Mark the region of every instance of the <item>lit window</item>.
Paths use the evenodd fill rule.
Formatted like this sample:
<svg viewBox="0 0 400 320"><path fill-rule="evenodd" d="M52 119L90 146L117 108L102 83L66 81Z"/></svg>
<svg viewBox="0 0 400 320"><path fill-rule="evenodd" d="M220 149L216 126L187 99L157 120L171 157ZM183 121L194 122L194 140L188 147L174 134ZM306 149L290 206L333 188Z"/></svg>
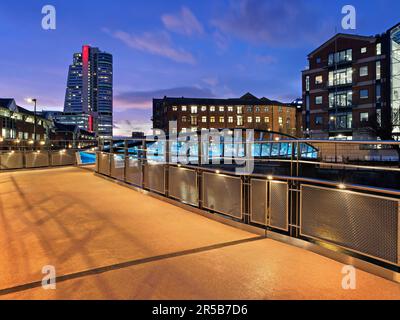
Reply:
<svg viewBox="0 0 400 320"><path fill-rule="evenodd" d="M366 47L362 47L361 50L361 52L362 54L367 53L367 48Z"/></svg>
<svg viewBox="0 0 400 320"><path fill-rule="evenodd" d="M215 123L215 118L213 115L211 118L210 116L210 121L211 123Z"/></svg>
<svg viewBox="0 0 400 320"><path fill-rule="evenodd" d="M248 123L252 123L253 122L253 118L251 117L247 117L247 121Z"/></svg>
<svg viewBox="0 0 400 320"><path fill-rule="evenodd" d="M315 84L322 84L323 82L323 76L321 75L317 76L315 78Z"/></svg>
<svg viewBox="0 0 400 320"><path fill-rule="evenodd" d="M207 122L207 117L205 116L202 117L202 122L205 123Z"/></svg>
<svg viewBox="0 0 400 320"><path fill-rule="evenodd" d="M376 53L377 55L381 55L381 43L377 43L376 48Z"/></svg>
<svg viewBox="0 0 400 320"><path fill-rule="evenodd" d="M265 117L264 120L265 123L269 123L270 122L270 118L269 117Z"/></svg>
<svg viewBox="0 0 400 320"><path fill-rule="evenodd" d="M183 106L182 105L181 110L185 112L186 110L187 112L187 106Z"/></svg>
<svg viewBox="0 0 400 320"><path fill-rule="evenodd" d="M233 112L233 106L228 106L228 112Z"/></svg>
<svg viewBox="0 0 400 320"><path fill-rule="evenodd" d="M368 118L369 118L368 112L363 112L361 113L360 114L360 122L368 122Z"/></svg>
<svg viewBox="0 0 400 320"><path fill-rule="evenodd" d="M197 106L191 106L191 112L192 114L196 114L197 112Z"/></svg>
<svg viewBox="0 0 400 320"><path fill-rule="evenodd" d="M283 118L281 117L279 117L278 120L279 125L282 126L283 124Z"/></svg>
<svg viewBox="0 0 400 320"><path fill-rule="evenodd" d="M201 109L202 113L203 112L207 111L207 107L206 106L202 106Z"/></svg>
<svg viewBox="0 0 400 320"><path fill-rule="evenodd" d="M378 61L376 63L376 79L379 80L381 79L381 63L382 62Z"/></svg>
<svg viewBox="0 0 400 320"><path fill-rule="evenodd" d="M362 66L364 67L360 67L360 76L367 76L368 74L368 66Z"/></svg>
<svg viewBox="0 0 400 320"><path fill-rule="evenodd" d="M305 83L306 87L306 91L309 91L310 89L310 77L308 76L306 76Z"/></svg>
<svg viewBox="0 0 400 320"><path fill-rule="evenodd" d="M178 110L177 106L173 106L172 109L173 111L177 111Z"/></svg>
<svg viewBox="0 0 400 320"><path fill-rule="evenodd" d="M233 123L234 121L234 120L233 116L229 116L228 119L228 123Z"/></svg>
<svg viewBox="0 0 400 320"><path fill-rule="evenodd" d="M256 123L260 123L261 121L261 117L256 117L255 120Z"/></svg>
<svg viewBox="0 0 400 320"><path fill-rule="evenodd" d="M210 112L215 112L215 106L210 106Z"/></svg>
<svg viewBox="0 0 400 320"><path fill-rule="evenodd" d="M219 121L220 123L224 123L224 119L225 120L223 116L221 116L220 118L219 116Z"/></svg>
<svg viewBox="0 0 400 320"><path fill-rule="evenodd" d="M182 133L186 133L187 132L187 128L182 128L181 132L182 130Z"/></svg>
<svg viewBox="0 0 400 320"><path fill-rule="evenodd" d="M220 106L219 109L220 112L224 112L225 109L224 106Z"/></svg>
<svg viewBox="0 0 400 320"><path fill-rule="evenodd" d="M242 126L243 124L243 117L241 116L237 116L237 124L238 126Z"/></svg>
<svg viewBox="0 0 400 320"><path fill-rule="evenodd" d="M186 122L187 121L187 117L186 116L182 116L182 122Z"/></svg>
<svg viewBox="0 0 400 320"><path fill-rule="evenodd" d="M243 107L242 106L238 106L237 109L237 114L242 114L243 112Z"/></svg>

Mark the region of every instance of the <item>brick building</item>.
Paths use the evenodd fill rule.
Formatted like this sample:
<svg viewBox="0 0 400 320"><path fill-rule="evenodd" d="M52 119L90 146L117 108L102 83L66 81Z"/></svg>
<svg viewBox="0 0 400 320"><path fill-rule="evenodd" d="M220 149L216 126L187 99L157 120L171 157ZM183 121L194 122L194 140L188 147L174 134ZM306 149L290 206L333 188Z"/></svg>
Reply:
<svg viewBox="0 0 400 320"><path fill-rule="evenodd" d="M303 134L307 137L323 139L336 139L357 140L398 137L400 132L400 24L380 35L372 36L365 36L345 34L337 34L308 55L309 68L302 73L303 108L302 112L303 124Z"/></svg>
<svg viewBox="0 0 400 320"><path fill-rule="evenodd" d="M285 104L277 101L273 101L266 98L258 98L248 93L240 98L234 99L179 98L164 97L163 99L153 99L153 128L162 130L168 132L169 121L177 121L177 126L178 132L184 132L195 131L203 129L233 129L237 128L267 130L278 132L291 135L296 135L296 107L291 104Z"/></svg>

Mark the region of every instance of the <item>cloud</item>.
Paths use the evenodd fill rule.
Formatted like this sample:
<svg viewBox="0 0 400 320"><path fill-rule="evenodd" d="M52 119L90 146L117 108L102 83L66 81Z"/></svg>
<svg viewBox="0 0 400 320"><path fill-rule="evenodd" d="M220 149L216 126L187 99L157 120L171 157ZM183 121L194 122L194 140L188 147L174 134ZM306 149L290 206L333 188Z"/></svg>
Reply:
<svg viewBox="0 0 400 320"><path fill-rule="evenodd" d="M162 15L161 19L164 25L167 29L171 31L189 36L196 34L200 34L200 35L204 33L204 29L202 25L188 7L182 7L180 12L177 14L166 14Z"/></svg>
<svg viewBox="0 0 400 320"><path fill-rule="evenodd" d="M121 41L131 48L146 52L167 58L176 62L190 64L195 64L196 60L190 52L188 52L181 48L176 47L172 42L168 33L164 32L153 33L151 32L146 32L140 35L132 34L120 30L113 32L107 29L102 30L110 34L115 38Z"/></svg>
<svg viewBox="0 0 400 320"><path fill-rule="evenodd" d="M239 0L230 2L232 3L226 14L211 22L218 30L226 35L233 36L255 44L265 44L273 46L282 46L291 47L304 42L319 42L322 37L326 37L328 22L323 20L314 11L312 5L303 0L272 0L268 1L260 0Z"/></svg>
<svg viewBox="0 0 400 320"><path fill-rule="evenodd" d="M156 90L148 91L133 91L123 92L118 94L114 97L115 105L121 109L125 108L126 109L152 109L152 98L163 98L164 96L175 97L205 98L209 97L210 98L215 97L210 89L192 86L193 87L177 87L173 88Z"/></svg>

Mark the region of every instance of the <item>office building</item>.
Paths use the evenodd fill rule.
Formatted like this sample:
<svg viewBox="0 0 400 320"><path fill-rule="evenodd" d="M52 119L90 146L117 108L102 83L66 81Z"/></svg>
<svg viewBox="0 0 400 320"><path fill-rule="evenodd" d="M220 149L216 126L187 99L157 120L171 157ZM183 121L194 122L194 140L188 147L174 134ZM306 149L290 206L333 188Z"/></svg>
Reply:
<svg viewBox="0 0 400 320"><path fill-rule="evenodd" d="M293 105L271 100L264 98L260 99L248 93L240 98L233 99L179 98L164 97L163 99L153 99L153 128L162 130L168 133L169 125L169 121L177 121L177 128L178 132L184 132L195 131L203 129L255 129L278 132L290 135L296 135L296 109Z"/></svg>
<svg viewBox="0 0 400 320"><path fill-rule="evenodd" d="M75 53L73 57L73 62L69 68L66 93L65 97L64 112L67 119L61 123L69 124L76 119L76 125L84 120L85 124L84 130L94 131L99 138L104 139L111 139L113 135L113 58L111 54L103 52L96 48L84 45L81 53Z"/></svg>
<svg viewBox="0 0 400 320"><path fill-rule="evenodd" d="M303 103L302 113L303 123L303 134L307 137L322 139L361 140L370 139L398 139L400 135L400 23L382 34L374 36L366 36L347 34L337 34L308 55L309 68L302 73Z"/></svg>

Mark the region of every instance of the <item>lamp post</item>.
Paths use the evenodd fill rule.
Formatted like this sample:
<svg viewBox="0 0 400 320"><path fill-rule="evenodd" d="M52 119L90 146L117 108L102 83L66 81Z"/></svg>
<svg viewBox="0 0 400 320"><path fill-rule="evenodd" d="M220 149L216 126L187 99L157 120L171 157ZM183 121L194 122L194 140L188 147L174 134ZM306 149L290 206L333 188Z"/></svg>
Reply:
<svg viewBox="0 0 400 320"><path fill-rule="evenodd" d="M28 97L27 102L32 103L34 103L34 139L32 140L36 141L36 136L37 138L36 131L36 122L37 124L36 117L37 100L36 98L29 98Z"/></svg>

